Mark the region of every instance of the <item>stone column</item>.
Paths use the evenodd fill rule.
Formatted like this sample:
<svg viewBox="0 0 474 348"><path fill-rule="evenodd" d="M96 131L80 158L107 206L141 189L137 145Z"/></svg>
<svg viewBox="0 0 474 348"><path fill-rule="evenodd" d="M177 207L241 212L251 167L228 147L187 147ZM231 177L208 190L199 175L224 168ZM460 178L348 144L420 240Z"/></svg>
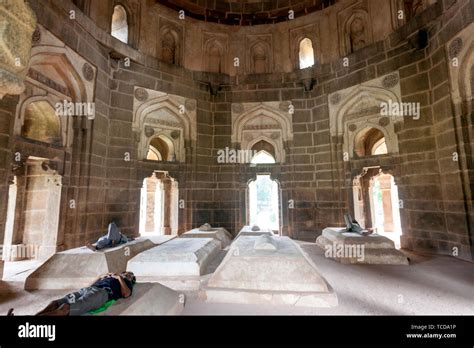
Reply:
<svg viewBox="0 0 474 348"><path fill-rule="evenodd" d="M170 179L166 178L161 181L163 181L164 201L164 205L163 228L163 234L166 235L170 235L172 230L171 225L171 211L172 189L172 183Z"/></svg>
<svg viewBox="0 0 474 348"><path fill-rule="evenodd" d="M36 24L36 17L33 11L25 1L21 0L5 0L0 5L0 100L7 94L16 95L21 94L25 88L24 82L28 69L32 44L32 35L35 30Z"/></svg>
<svg viewBox="0 0 474 348"><path fill-rule="evenodd" d="M154 219L155 211L155 197L156 193L157 185L156 181L150 178L146 179L146 209L145 232L149 233L150 232L155 232L155 217Z"/></svg>
<svg viewBox="0 0 474 348"><path fill-rule="evenodd" d="M392 206L391 189L391 175L381 175L379 178L381 193L382 191L382 201L384 216L384 231L394 231L393 210Z"/></svg>

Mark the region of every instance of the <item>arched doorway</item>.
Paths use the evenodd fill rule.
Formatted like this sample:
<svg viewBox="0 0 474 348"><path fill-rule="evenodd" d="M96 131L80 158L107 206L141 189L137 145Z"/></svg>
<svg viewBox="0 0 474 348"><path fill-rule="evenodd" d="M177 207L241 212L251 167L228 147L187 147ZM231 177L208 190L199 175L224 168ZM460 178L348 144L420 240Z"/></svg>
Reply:
<svg viewBox="0 0 474 348"><path fill-rule="evenodd" d="M174 235L178 233L178 203L179 197L178 182L166 173L157 171L151 176L143 180L143 186L141 190L140 207L140 220L139 231L141 235Z"/></svg>
<svg viewBox="0 0 474 348"><path fill-rule="evenodd" d="M394 241L396 247L400 249L400 238L402 233L398 189L393 176L389 173L385 173L377 166L372 168L365 168L362 174L354 178L353 186L354 208L354 216L361 226L365 228L373 228L376 233L385 236Z"/></svg>
<svg viewBox="0 0 474 348"><path fill-rule="evenodd" d="M248 225L256 225L263 229L270 229L279 234L280 230L280 203L279 184L274 180L272 180L269 174L257 174L256 180L251 180L248 184Z"/></svg>

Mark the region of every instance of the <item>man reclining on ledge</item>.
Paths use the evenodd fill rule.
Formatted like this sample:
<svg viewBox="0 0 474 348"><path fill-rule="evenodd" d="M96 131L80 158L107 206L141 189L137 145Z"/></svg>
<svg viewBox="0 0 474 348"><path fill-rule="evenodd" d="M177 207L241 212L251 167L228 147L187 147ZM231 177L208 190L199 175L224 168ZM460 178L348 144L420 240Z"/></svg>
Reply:
<svg viewBox="0 0 474 348"><path fill-rule="evenodd" d="M108 231L107 235L101 236L95 244L87 243L86 246L93 251L99 250L116 246L122 244L126 243L131 240L133 240L132 238L128 238L119 231L118 224L118 220L116 219L110 223L108 227Z"/></svg>
<svg viewBox="0 0 474 348"><path fill-rule="evenodd" d="M132 272L123 272L119 274L113 273L109 273L101 277L90 286L69 294L60 299L52 301L49 305L35 315L41 316L76 316L85 314L89 312L100 308L109 301L113 300L117 300L121 298L127 298L131 296L136 279Z"/></svg>

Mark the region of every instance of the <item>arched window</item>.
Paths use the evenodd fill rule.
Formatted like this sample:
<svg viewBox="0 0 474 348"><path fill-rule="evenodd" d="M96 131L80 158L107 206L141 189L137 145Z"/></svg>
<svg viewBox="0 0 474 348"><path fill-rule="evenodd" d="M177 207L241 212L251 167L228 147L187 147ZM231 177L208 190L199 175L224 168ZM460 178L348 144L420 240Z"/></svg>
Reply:
<svg viewBox="0 0 474 348"><path fill-rule="evenodd" d="M267 152L263 150L261 150L252 158L251 163L252 164L272 164L276 163L275 160L275 159L272 155Z"/></svg>
<svg viewBox="0 0 474 348"><path fill-rule="evenodd" d="M176 159L173 142L165 136L161 135L152 139L149 144L147 156L147 160L164 161L175 161Z"/></svg>
<svg viewBox="0 0 474 348"><path fill-rule="evenodd" d="M24 114L24 121L21 133L22 136L26 138L51 144L60 145L62 144L61 139L61 130L60 121L53 107L46 101L37 101L29 104L26 108Z"/></svg>
<svg viewBox="0 0 474 348"><path fill-rule="evenodd" d="M176 40L172 33L169 31L167 32L166 32L162 40L162 60L170 64L177 64L177 45Z"/></svg>
<svg viewBox="0 0 474 348"><path fill-rule="evenodd" d="M299 49L299 63L300 69L302 69L310 67L314 65L314 52L312 42L309 38L305 38L300 42Z"/></svg>
<svg viewBox="0 0 474 348"><path fill-rule="evenodd" d="M272 164L276 163L275 156L275 150L274 146L267 141L263 140L260 140L252 146L251 150L256 154L252 157L251 164Z"/></svg>
<svg viewBox="0 0 474 348"><path fill-rule="evenodd" d="M120 5L116 5L114 8L113 17L112 15L111 35L124 43L128 43L128 26L127 13L124 7Z"/></svg>
<svg viewBox="0 0 474 348"><path fill-rule="evenodd" d="M388 153L383 132L376 128L366 128L359 132L355 138L354 151L357 156L360 157L375 155L387 154Z"/></svg>
<svg viewBox="0 0 474 348"><path fill-rule="evenodd" d="M371 154L374 155L379 155L386 154L388 153L387 146L385 140L385 138L383 137L372 146Z"/></svg>
<svg viewBox="0 0 474 348"><path fill-rule="evenodd" d="M154 146L150 145L149 148L146 160L161 161L162 161L162 156L160 152Z"/></svg>

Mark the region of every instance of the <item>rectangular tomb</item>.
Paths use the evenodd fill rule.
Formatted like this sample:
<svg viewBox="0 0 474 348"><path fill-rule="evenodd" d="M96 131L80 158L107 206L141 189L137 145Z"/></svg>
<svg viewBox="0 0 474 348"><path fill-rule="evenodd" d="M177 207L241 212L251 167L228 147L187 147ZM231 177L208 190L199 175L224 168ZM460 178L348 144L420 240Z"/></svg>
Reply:
<svg viewBox="0 0 474 348"><path fill-rule="evenodd" d="M408 258L400 251L396 249L393 241L384 236L374 234L363 236L357 233L347 232L345 228L330 227L324 229L321 236L317 237L316 244L324 250L326 256L344 264L378 264L401 265L409 265Z"/></svg>
<svg viewBox="0 0 474 348"><path fill-rule="evenodd" d="M133 272L140 281L155 282L159 282L176 290L198 290L200 283L200 276L203 275L206 268L209 264L219 253L221 244L216 240L212 238L177 238L163 245L148 250L136 256L128 261L127 270Z"/></svg>
<svg viewBox="0 0 474 348"><path fill-rule="evenodd" d="M205 231L198 228L193 229L181 235L180 238L212 238L218 241L221 245L221 249L225 249L229 245L231 244L233 237L225 228L215 227Z"/></svg>
<svg viewBox="0 0 474 348"><path fill-rule="evenodd" d="M164 236L154 242L142 237L128 243L115 247L97 251L93 251L85 247L76 248L56 253L31 274L27 278L25 284L25 290L44 289L76 289L88 286L100 276L110 272L115 273L119 273L126 270L128 260L141 252L149 249L157 245L156 243L164 243L173 238L173 236Z"/></svg>
<svg viewBox="0 0 474 348"><path fill-rule="evenodd" d="M261 229L257 231L252 231L252 226L246 225L240 231L236 238L240 237L241 236L252 236L269 235L271 236L276 235L269 229Z"/></svg>
<svg viewBox="0 0 474 348"><path fill-rule="evenodd" d="M117 315L179 315L182 311L184 307L185 297L184 295L158 283L136 283L134 287L132 296L129 298L119 300L111 306L105 311L98 314L102 316Z"/></svg>
<svg viewBox="0 0 474 348"><path fill-rule="evenodd" d="M287 237L262 235L260 236L241 236L232 243L229 251L220 265L204 286L200 295L205 301L225 303L288 305L297 306L320 307L328 307L337 305L337 297L327 282L320 274L313 263L304 253L296 243Z"/></svg>

